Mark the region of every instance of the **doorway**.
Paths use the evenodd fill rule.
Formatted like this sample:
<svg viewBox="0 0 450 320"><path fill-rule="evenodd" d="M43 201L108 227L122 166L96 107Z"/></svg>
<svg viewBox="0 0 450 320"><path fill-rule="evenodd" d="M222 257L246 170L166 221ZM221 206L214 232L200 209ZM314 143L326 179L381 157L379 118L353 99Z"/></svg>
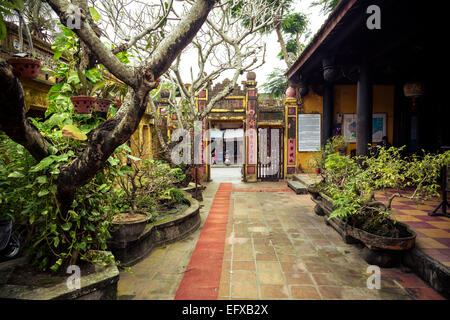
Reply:
<svg viewBox="0 0 450 320"><path fill-rule="evenodd" d="M245 143L244 136L243 121L211 121L210 125L211 149L210 147L211 157L211 179L216 182L240 182L242 175L242 167L245 162Z"/></svg>

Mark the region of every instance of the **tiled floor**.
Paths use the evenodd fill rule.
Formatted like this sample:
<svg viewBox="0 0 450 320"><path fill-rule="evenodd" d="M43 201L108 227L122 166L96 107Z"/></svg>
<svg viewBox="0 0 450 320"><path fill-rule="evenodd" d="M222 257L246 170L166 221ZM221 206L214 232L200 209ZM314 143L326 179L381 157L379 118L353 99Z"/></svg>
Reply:
<svg viewBox="0 0 450 320"><path fill-rule="evenodd" d="M325 224L322 218L313 213L314 204L308 195L297 195L286 187L286 182L247 184L233 180L232 189L217 193L219 183L210 183L205 191L201 213L204 226L185 240L155 250L144 260L131 268L132 273L121 272L119 283L119 299L323 299L443 299L415 274L402 272L398 269L381 269L381 289L367 289L368 265L362 258L360 247L345 244L336 232ZM226 212L226 230L208 227L208 218L217 223L223 223L214 213ZM211 276L198 276L199 269L211 272ZM210 241L222 243L223 247L212 245ZM223 207L228 203L228 211ZM436 241L433 237L423 237Z"/></svg>
<svg viewBox="0 0 450 320"><path fill-rule="evenodd" d="M442 216L429 216L429 213L433 211L440 202L440 199L427 200L422 204L418 205L415 201L403 198L395 198L392 205L393 215L396 219L408 225L417 233L416 246L425 253L450 268L450 218ZM379 192L376 196L376 200L386 200L384 193ZM389 196L392 192L388 192Z"/></svg>
<svg viewBox="0 0 450 320"><path fill-rule="evenodd" d="M351 245L346 245L333 229L327 227L322 219L313 213L314 204L307 195L299 196L284 188L285 184L271 183L268 190L261 192L264 188L260 183L251 185L247 184L233 184L233 191L230 195L230 204L220 281L218 285L217 299L383 299L441 299L443 298L416 276L410 273L404 273L397 269L381 269L381 290L367 289L367 279L371 276L367 272L368 265L361 257L360 249ZM206 279L203 284L200 278L197 287L210 287L215 286ZM193 295L197 300L202 295Z"/></svg>

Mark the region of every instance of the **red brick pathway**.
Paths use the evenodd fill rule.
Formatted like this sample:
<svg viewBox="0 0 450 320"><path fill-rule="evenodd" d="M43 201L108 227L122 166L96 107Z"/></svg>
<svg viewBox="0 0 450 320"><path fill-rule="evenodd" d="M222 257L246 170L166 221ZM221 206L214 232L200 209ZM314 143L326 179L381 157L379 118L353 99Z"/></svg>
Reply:
<svg viewBox="0 0 450 320"><path fill-rule="evenodd" d="M217 299L223 259L227 225L230 202L230 195L232 191L232 183L221 183L215 196L209 213L188 266L175 296L175 300L213 300Z"/></svg>

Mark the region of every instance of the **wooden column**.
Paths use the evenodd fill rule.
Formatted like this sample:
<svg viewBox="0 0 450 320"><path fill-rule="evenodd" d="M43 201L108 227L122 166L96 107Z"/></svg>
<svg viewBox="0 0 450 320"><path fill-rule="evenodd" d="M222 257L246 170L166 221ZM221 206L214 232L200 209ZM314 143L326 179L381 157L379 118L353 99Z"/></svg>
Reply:
<svg viewBox="0 0 450 320"><path fill-rule="evenodd" d="M356 140L356 155L368 155L368 144L372 142L372 125L373 103L372 99L373 97L373 91L370 70L367 64L361 64L359 78L357 85L357 117Z"/></svg>
<svg viewBox="0 0 450 320"><path fill-rule="evenodd" d="M323 121L321 139L321 145L325 147L326 141L332 137L333 112L333 85L329 83L326 83L324 88L323 103Z"/></svg>

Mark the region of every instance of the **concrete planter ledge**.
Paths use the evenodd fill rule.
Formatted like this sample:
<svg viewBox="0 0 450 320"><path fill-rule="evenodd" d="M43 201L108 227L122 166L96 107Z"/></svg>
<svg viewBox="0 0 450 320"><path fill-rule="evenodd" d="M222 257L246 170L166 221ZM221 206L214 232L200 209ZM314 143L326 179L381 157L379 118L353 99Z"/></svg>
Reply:
<svg viewBox="0 0 450 320"><path fill-rule="evenodd" d="M188 193L184 192L185 198L189 201L190 205L184 212L174 215L170 221L158 223L151 225L147 225L144 231L137 240L128 242L116 242L112 241L108 242L109 248L121 265L121 266L128 267L133 265L140 261L150 254L152 250L156 247L174 242L183 239L195 231L200 225L201 219L199 210L200 206L199 202Z"/></svg>
<svg viewBox="0 0 450 320"><path fill-rule="evenodd" d="M411 269L412 271L426 282L435 290L448 299L450 298L450 268L426 254L419 248L416 247L409 250L406 250L399 255L401 263ZM308 190L311 195L311 199L316 203L315 213L324 217L324 221L336 230L347 244L355 243L352 236L349 236L345 230L344 226L336 218L328 219L328 216L332 211L331 199L327 196L311 187L313 184L303 180L301 181L308 186ZM411 228L411 232L415 233Z"/></svg>
<svg viewBox="0 0 450 320"><path fill-rule="evenodd" d="M2 281L0 285L0 299L40 300L113 300L117 299L117 285L119 278L119 271L114 263L103 267L96 264L95 272L86 276L82 276L80 281L81 287L78 289L69 289L65 281L50 287L32 287L21 285L16 285L6 284L15 267L22 266L28 262L28 258L25 257L6 262L0 264L0 276ZM68 273L67 277L71 276Z"/></svg>

